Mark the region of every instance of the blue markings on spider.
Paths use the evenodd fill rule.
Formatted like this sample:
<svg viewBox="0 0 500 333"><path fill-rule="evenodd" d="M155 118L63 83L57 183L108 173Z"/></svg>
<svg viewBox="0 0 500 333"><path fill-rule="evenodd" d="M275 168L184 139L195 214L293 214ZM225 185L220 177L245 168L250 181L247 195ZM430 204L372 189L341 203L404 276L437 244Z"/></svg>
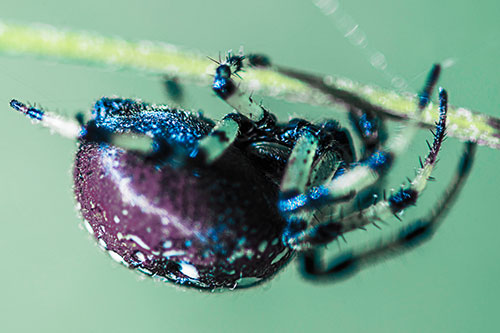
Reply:
<svg viewBox="0 0 500 333"><path fill-rule="evenodd" d="M428 216L408 223L399 238L381 238L376 247L341 252L326 266L321 265L322 245L332 242L345 234L388 219L414 204L429 179L445 134L447 95L440 90L440 115L430 152L409 186L382 200L356 205L352 201L364 199L382 184L392 165L412 137L403 133L384 144L383 119L377 118L377 110L355 108L363 98L356 96L356 102L345 101L356 126L353 133L360 138L363 153L359 161L348 130L332 119L316 123L297 118L281 124L278 118L239 89L235 81L245 66L272 66L268 57L260 55L229 55L217 61L212 90L236 111L216 122L185 110L146 103L140 100L104 97L95 102L89 121L80 115L75 122L12 99L13 108L56 132L80 142L74 165L74 189L85 227L112 259L130 268L157 279L203 290L222 290L255 286L272 278L297 255L305 277L335 279L349 276L369 262L380 260L397 249L403 252L419 233L436 231L439 220L455 198L470 171L475 145L466 143L458 172L444 196ZM277 66L276 70L335 97L338 90L325 86L321 78ZM427 106L441 67L436 65L431 72L416 107L420 112ZM152 150L128 146L123 139L129 137L149 140Z"/></svg>
<svg viewBox="0 0 500 333"><path fill-rule="evenodd" d="M41 121L43 118L44 112L33 107L28 107L25 105L16 100L12 100L9 105L16 110L23 113L32 119Z"/></svg>
<svg viewBox="0 0 500 333"><path fill-rule="evenodd" d="M383 168L389 168L392 162L393 157L391 152L383 151L375 151L365 162L371 169L376 170Z"/></svg>
<svg viewBox="0 0 500 333"><path fill-rule="evenodd" d="M369 120L368 121L367 116L365 112L360 118L358 122L358 126L359 126L361 130L363 135L366 137L368 137L372 135L374 128L373 122Z"/></svg>
<svg viewBox="0 0 500 333"><path fill-rule="evenodd" d="M219 65L216 69L214 79L212 86L213 91L220 97L223 99L225 99L234 93L236 89L235 85L231 78L231 76L237 75L242 69L243 64L244 56L232 55L229 52L228 55L223 63L222 63L220 59L217 61L211 58L210 59L215 62Z"/></svg>
<svg viewBox="0 0 500 333"><path fill-rule="evenodd" d="M293 211L299 209L299 208L305 206L308 201L308 196L305 194L301 194L289 199L280 200L279 205L279 207L280 211L284 212Z"/></svg>
<svg viewBox="0 0 500 333"><path fill-rule="evenodd" d="M280 199L278 206L280 210L284 213L297 210L304 206L308 203L314 200L317 200L328 195L330 191L325 186L316 186L311 188L306 194L299 194L291 198L285 199Z"/></svg>
<svg viewBox="0 0 500 333"><path fill-rule="evenodd" d="M402 208L410 206L415 204L417 200L418 194L417 192L411 189L402 189L398 191L388 199L391 208L394 212L398 212L402 210Z"/></svg>

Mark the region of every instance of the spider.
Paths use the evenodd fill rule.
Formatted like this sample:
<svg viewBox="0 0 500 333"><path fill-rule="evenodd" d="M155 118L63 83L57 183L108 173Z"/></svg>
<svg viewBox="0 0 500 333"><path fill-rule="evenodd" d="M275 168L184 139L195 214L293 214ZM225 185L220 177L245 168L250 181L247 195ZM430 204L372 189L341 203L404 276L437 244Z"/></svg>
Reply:
<svg viewBox="0 0 500 333"><path fill-rule="evenodd" d="M346 277L367 264L375 262L390 253L400 253L429 239L439 225L439 221L455 198L469 173L475 150L475 144L466 143L458 170L442 199L428 216L406 223L400 233L357 251L342 252L325 266L322 262L322 248L345 234L394 216L399 219L402 211L416 202L431 176L446 130L447 92L439 88L439 116L427 156L409 184L379 200L375 194L396 157L404 152L418 126L417 122L409 123L406 129L390 140L386 138L383 120L372 110L346 105L354 128L364 146L361 158L357 161L350 132L333 119L312 123L304 119L295 119L283 124L262 105L240 90L234 79L245 66L273 66L267 57L256 55L229 55L225 59L217 61L212 90L236 111L215 122L201 115L163 105L148 104L140 100L103 97L96 102L88 122L81 113L73 121L12 99L10 106L63 136L77 140L79 144L73 171L76 200L87 230L114 260L157 279L203 290L220 290L251 287L270 279L295 257L299 257L304 275L309 278L337 279ZM428 105L441 68L436 64L431 71L414 110L420 112ZM305 74L280 68L281 72L328 92L329 88Z"/></svg>

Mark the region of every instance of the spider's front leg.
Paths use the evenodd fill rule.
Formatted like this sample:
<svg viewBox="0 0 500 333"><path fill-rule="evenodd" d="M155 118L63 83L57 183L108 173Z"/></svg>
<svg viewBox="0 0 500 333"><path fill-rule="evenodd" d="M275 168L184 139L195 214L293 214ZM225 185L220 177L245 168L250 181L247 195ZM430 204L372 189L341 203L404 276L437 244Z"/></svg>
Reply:
<svg viewBox="0 0 500 333"><path fill-rule="evenodd" d="M434 137L434 143L430 147L430 151L414 179L410 183L407 187L404 187L389 197L364 209L352 213L344 217L338 218L329 218L312 227L306 228L305 222L301 218L304 213L300 213L298 220L294 214L288 219L289 225L287 232L283 236L286 243L293 248L299 249L326 244L337 238L345 233L356 229L363 228L367 225L381 221L393 215L397 217L399 212L410 206L415 204L419 196L424 189L430 177L436 162L438 153L445 135L447 104L447 95L445 90L440 89L440 116L439 120L436 124L436 129Z"/></svg>
<svg viewBox="0 0 500 333"><path fill-rule="evenodd" d="M405 151L412 137L418 129L417 123L413 122L391 141L384 149L376 150L369 156L359 162L353 163L339 176L323 184L305 190L300 186L301 182L297 180L297 186L293 186L293 178L288 177L289 173L293 174L297 173L296 169L310 169L309 165L303 165L303 158L290 159L285 174L281 190L282 194L279 204L279 208L289 223L288 229L285 233L284 240L293 239L295 234L310 228L311 217L318 208L351 199L359 192L375 184L380 177L386 174L392 163L393 159ZM431 93L438 79L440 71L440 65L435 65L431 71L420 97L417 109L419 113L428 105ZM308 151L296 143L294 150Z"/></svg>

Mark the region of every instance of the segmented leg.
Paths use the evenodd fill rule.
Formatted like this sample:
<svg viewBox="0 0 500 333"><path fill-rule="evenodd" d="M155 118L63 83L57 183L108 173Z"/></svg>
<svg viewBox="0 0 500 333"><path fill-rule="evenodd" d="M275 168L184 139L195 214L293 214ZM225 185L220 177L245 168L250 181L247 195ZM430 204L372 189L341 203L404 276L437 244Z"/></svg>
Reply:
<svg viewBox="0 0 500 333"><path fill-rule="evenodd" d="M238 72L242 70L244 56L234 56L229 52L226 58L223 62L209 58L218 64L214 78L212 89L218 96L236 110L240 114L255 122L264 121L267 113L265 109L254 101L251 96L248 96L240 90L233 80L231 76L239 76ZM239 126L236 117L227 116L221 120L208 136L201 140L198 147L198 151L203 150L206 157L206 161L210 163L217 159L235 139L238 133Z"/></svg>
<svg viewBox="0 0 500 333"><path fill-rule="evenodd" d="M254 100L245 93L240 90L231 77L237 74L242 69L244 57L242 56L233 56L229 53L224 62L218 61L211 59L219 65L216 70L212 87L215 93L238 112L252 120L257 122L262 120L265 115L265 111L263 107L255 102Z"/></svg>
<svg viewBox="0 0 500 333"><path fill-rule="evenodd" d="M340 176L335 178L331 182L312 188L305 193L297 194L298 190L292 191L282 191L282 198L279 203L279 208L285 216L297 212L301 210L312 211L320 206L324 206L347 196L353 196L356 192L367 188L375 183L390 167L394 158L403 153L406 149L411 139L418 129L418 121L410 121L408 126L387 145L387 147L381 150L377 150L367 158L352 165L350 169ZM420 96L425 96L420 98L417 109L419 113L428 105L431 93L438 79L440 71L440 65L435 65L431 71L425 86Z"/></svg>
<svg viewBox="0 0 500 333"><path fill-rule="evenodd" d="M439 150L445 135L447 107L447 95L445 89L440 89L440 112L439 120L436 124L436 128L433 145L430 147L430 151L414 179L410 183L408 186L402 188L387 198L364 209L352 213L340 219L322 221L317 225L311 228L305 229L303 223L300 224L292 219L287 230L284 234L283 241L293 248L299 249L328 243L345 233L385 219L393 215L397 217L399 212L410 206L415 204L420 193L424 190L434 168Z"/></svg>
<svg viewBox="0 0 500 333"><path fill-rule="evenodd" d="M303 273L306 278L314 279L323 278L329 281L333 281L348 277L366 266L371 264L375 264L384 260L391 256L400 255L430 240L438 229L447 213L456 200L468 177L472 166L477 144L469 142L465 144L465 148L459 163L458 169L453 180L450 183L442 196L442 198L435 206L428 215L410 222L398 232L393 234L389 237L374 243L370 246L359 250L355 250L340 253L325 266L322 261L322 249L315 249L309 250L300 255L300 261Z"/></svg>
<svg viewBox="0 0 500 333"><path fill-rule="evenodd" d="M297 141L288 160L287 166L281 185L281 191L292 191L303 192L306 190L309 179L310 172L314 159L318 145L318 141L314 134L305 131Z"/></svg>
<svg viewBox="0 0 500 333"><path fill-rule="evenodd" d="M237 86L232 79L232 76L237 74L242 68L243 56L232 56L230 51L224 62L219 61L209 58L218 64L214 78L212 88L217 95L235 109L238 113L242 114L252 120L259 121L263 119L265 114L265 110L254 102L252 98L245 95ZM197 149L193 151L192 157L203 155L203 157L207 163L211 163L223 154L223 153L235 140L239 130L239 123L230 114L221 120L206 137L200 140Z"/></svg>
<svg viewBox="0 0 500 333"><path fill-rule="evenodd" d="M362 110L352 106L348 108L348 116L354 131L361 141L362 147L360 148L361 158L366 159L375 152L383 147L387 139L387 133L384 118L379 116L371 110ZM360 192L356 196L356 203L351 203L363 208L372 203L371 202L371 198L374 192L379 192L384 183L387 172L380 172L377 182Z"/></svg>
<svg viewBox="0 0 500 333"><path fill-rule="evenodd" d="M193 151L192 157L202 155L207 163L211 163L222 155L222 154L234 141L238 133L239 125L236 121L229 116L226 116L215 126L207 136L200 140L197 149Z"/></svg>
<svg viewBox="0 0 500 333"><path fill-rule="evenodd" d="M369 156L383 144L384 144L387 138L387 133L383 119L378 117L372 110L363 110L353 107L349 107L349 120L363 143L363 149L362 153L365 158Z"/></svg>
<svg viewBox="0 0 500 333"><path fill-rule="evenodd" d="M362 154L363 158L367 158L387 140L387 133L383 119L378 117L377 113L368 108L360 108L353 105L349 105L349 118L356 132L363 143ZM311 179L310 186L316 186L321 185L318 179L322 178L324 182L330 181L332 177L341 165L335 159L334 153L332 156L322 156L320 163L315 163L314 168L311 172ZM261 54L247 54L244 60L247 66L259 68L272 67L269 57ZM293 77L307 84L311 84L310 80L301 80L300 76ZM320 85L313 85L316 89L325 90L320 87L325 87L324 82ZM326 172L320 167L331 166L330 172ZM280 71L285 69L275 65L275 70ZM373 191L373 186L368 189ZM378 181L377 186L382 182Z"/></svg>
<svg viewBox="0 0 500 333"><path fill-rule="evenodd" d="M326 151L318 160L314 161L311 172L309 178L308 186L306 188L313 186L317 186L330 181L332 179L342 163L341 159L336 152L330 151Z"/></svg>
<svg viewBox="0 0 500 333"><path fill-rule="evenodd" d="M125 149L129 149L139 151L150 154L152 145L152 138L145 135L139 135L119 134L113 133L97 128L91 123L84 127L82 116L77 117L78 120L67 119L55 114L25 104L13 99L10 103L11 107L20 112L54 132L64 137L74 140L84 138L95 141L106 142Z"/></svg>
<svg viewBox="0 0 500 333"><path fill-rule="evenodd" d="M33 120L39 122L43 126L48 128L52 131L64 137L71 139L76 139L80 137L82 133L82 127L77 121L64 118L49 112L46 112L40 109L34 107L28 106L14 99L10 101L10 106L16 110L24 114Z"/></svg>

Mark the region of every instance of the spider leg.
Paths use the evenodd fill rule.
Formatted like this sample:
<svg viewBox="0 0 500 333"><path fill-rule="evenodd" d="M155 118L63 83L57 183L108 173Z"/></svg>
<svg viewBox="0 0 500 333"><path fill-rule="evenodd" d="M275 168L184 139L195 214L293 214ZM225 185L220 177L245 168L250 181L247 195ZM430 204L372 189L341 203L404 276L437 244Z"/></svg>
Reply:
<svg viewBox="0 0 500 333"><path fill-rule="evenodd" d="M279 203L279 208L285 216L296 212L300 210L313 210L319 206L329 204L347 196L352 196L357 192L372 186L383 174L387 172L396 157L406 151L408 145L414 135L418 129L418 121L410 121L410 124L383 149L377 150L368 157L352 165L350 169L340 176L335 178L330 182L324 184L310 189L305 193L294 191L282 191L282 198ZM440 71L440 65L434 65L430 73L425 86L420 95L417 112L421 113L422 110L426 108L429 102L429 97L438 79Z"/></svg>
<svg viewBox="0 0 500 333"><path fill-rule="evenodd" d="M261 54L248 54L245 59L248 66L258 68L270 68L283 75L290 77L308 85L339 101L344 103L349 108L354 108L368 112L372 112L378 114L382 114L383 110L379 107L373 105L361 97L351 92L337 88L330 83L326 83L324 78L282 66L273 64L268 56ZM428 79L428 83L419 96L419 105L423 105L428 103L431 96L432 87L428 84L432 81ZM436 76L436 81L439 74L439 68L438 71L434 73Z"/></svg>
<svg viewBox="0 0 500 333"><path fill-rule="evenodd" d="M197 148L193 152L192 157L197 156L201 154L207 163L211 163L222 155L222 154L235 139L239 130L239 124L229 115L218 122L208 135L200 140Z"/></svg>
<svg viewBox="0 0 500 333"><path fill-rule="evenodd" d="M383 144L384 144L387 138L387 134L383 118L378 115L372 108L367 107L367 103L350 104L347 102L347 107L349 110L349 118L356 132L360 138L363 144L362 154L363 158L367 158L371 154ZM245 60L248 66L259 68L273 67L277 71L290 76L316 88L328 94L333 97L337 98L336 94L332 94L331 87L322 82L317 82L299 73L289 72L284 68L279 66L273 66L270 60L266 55L260 54L247 54ZM368 194L374 191L382 185L382 179L386 173L382 173L376 186L372 186L365 190L365 198L361 200L362 204L366 204L365 202L370 199ZM340 165L332 162L332 172L329 174L333 175ZM332 179L327 176L329 173L320 172L321 176L324 177L324 183ZM322 185L316 181L311 181L311 186ZM316 174L314 169L311 173L311 178ZM329 159L324 156L323 156L324 161ZM365 107L358 107L360 105ZM324 162L322 165L326 165Z"/></svg>
<svg viewBox="0 0 500 333"><path fill-rule="evenodd" d="M382 144L387 140L387 134L383 118L377 117L377 110L371 106L362 99L356 96L346 96L340 91L324 83L325 82L307 74L287 69L281 66L273 65L268 56L261 54L248 54L245 59L250 67L265 68L271 67L283 74L289 76L309 85L335 98L345 101L346 105L349 110L349 118L364 145L363 154L364 158L368 158ZM432 71L423 90L419 96L419 107L423 109L427 106L433 87L437 81L440 71L440 66L435 66ZM383 178L384 173L380 174Z"/></svg>
<svg viewBox="0 0 500 333"><path fill-rule="evenodd" d="M350 122L362 143L362 147L360 150L362 159L366 159L378 149L380 149L385 143L387 139L387 134L384 117L380 116L373 111L368 109L363 110L350 105L348 108L348 115ZM369 205L372 201L373 193L379 193L385 182L386 171L379 174L377 182L357 194L357 202L350 205L355 204L363 208Z"/></svg>
<svg viewBox="0 0 500 333"><path fill-rule="evenodd" d="M365 158L369 156L385 142L387 138L387 132L383 117L378 117L376 113L369 109L365 110L359 109L355 107L349 107L349 119L351 123L363 144L363 155Z"/></svg>
<svg viewBox="0 0 500 333"><path fill-rule="evenodd" d="M378 242L373 243L370 247L355 251L343 252L335 256L326 267L322 263L322 249L312 249L304 252L300 257L301 270L305 278L313 279L322 278L333 281L346 278L368 265L378 263L392 256L400 255L430 240L438 229L447 213L456 200L470 173L477 145L469 142L465 144L464 151L460 160L457 172L445 191L441 199L435 206L428 215L415 220L409 223L398 232Z"/></svg>
<svg viewBox="0 0 500 333"><path fill-rule="evenodd" d="M322 156L315 161L312 167L311 172L309 179L308 187L313 186L317 186L329 181L333 178L335 174L341 165L342 161L338 155L334 152L329 150L324 152Z"/></svg>
<svg viewBox="0 0 500 333"><path fill-rule="evenodd" d="M69 119L64 118L55 114L30 106L29 106L14 99L10 101L10 106L17 111L22 113L31 119L54 132L64 137L71 139L76 139L80 137L83 128L77 121Z"/></svg>
<svg viewBox="0 0 500 333"><path fill-rule="evenodd" d="M265 115L265 109L254 101L251 96L248 96L245 92L241 91L232 78L232 76L237 74L238 67L234 68L229 60L232 58L227 58L226 61L221 63L217 62L219 65L216 70L212 87L213 91L223 100L237 111L250 119L254 121L260 121L264 119ZM238 62L239 69L241 70L241 63ZM239 61L243 61L242 57Z"/></svg>
<svg viewBox="0 0 500 333"><path fill-rule="evenodd" d="M53 132L70 139L74 140L84 138L94 141L102 142L106 142L125 149L130 149L149 153L153 139L144 135L139 136L135 135L111 133L93 126L93 122L86 126L83 123L83 117L80 113L76 120L69 119L41 109L30 106L14 99L9 103L12 108L24 114L31 119L43 126L48 128Z"/></svg>
<svg viewBox="0 0 500 333"><path fill-rule="evenodd" d="M441 88L439 96L440 100L440 113L439 120L436 124L436 128L433 145L430 147L430 151L414 179L410 183L408 187L403 187L388 198L373 204L366 208L352 213L343 218L323 221L313 227L307 228L307 222L300 218L306 212L291 214L288 220L288 225L286 230L283 234L283 241L290 246L297 249L328 243L345 233L385 219L393 215L397 217L399 213L407 207L415 204L418 197L425 188L436 162L438 153L445 136L447 107L447 94L445 90ZM320 196L321 193L316 194L315 191L321 191L321 187L311 188L310 195L316 196ZM297 204L297 201L293 201L286 204ZM288 209L290 212L294 209ZM299 216L298 220L295 216Z"/></svg>
<svg viewBox="0 0 500 333"><path fill-rule="evenodd" d="M239 89L233 80L231 76L237 76L242 67L243 56L231 56L229 52L224 62L209 58L219 65L216 69L212 88L216 95L222 99L240 114L255 122L266 121L266 116L268 113L262 106L258 104L249 96ZM217 159L225 150L235 140L239 130L238 115L229 114L220 121L208 135L199 142L198 148L194 153L196 156L202 150L207 163L210 163Z"/></svg>
<svg viewBox="0 0 500 333"><path fill-rule="evenodd" d="M305 131L296 142L288 161L282 181L280 191L289 191L302 193L306 190L310 172L315 156L318 144L318 140L312 133Z"/></svg>

